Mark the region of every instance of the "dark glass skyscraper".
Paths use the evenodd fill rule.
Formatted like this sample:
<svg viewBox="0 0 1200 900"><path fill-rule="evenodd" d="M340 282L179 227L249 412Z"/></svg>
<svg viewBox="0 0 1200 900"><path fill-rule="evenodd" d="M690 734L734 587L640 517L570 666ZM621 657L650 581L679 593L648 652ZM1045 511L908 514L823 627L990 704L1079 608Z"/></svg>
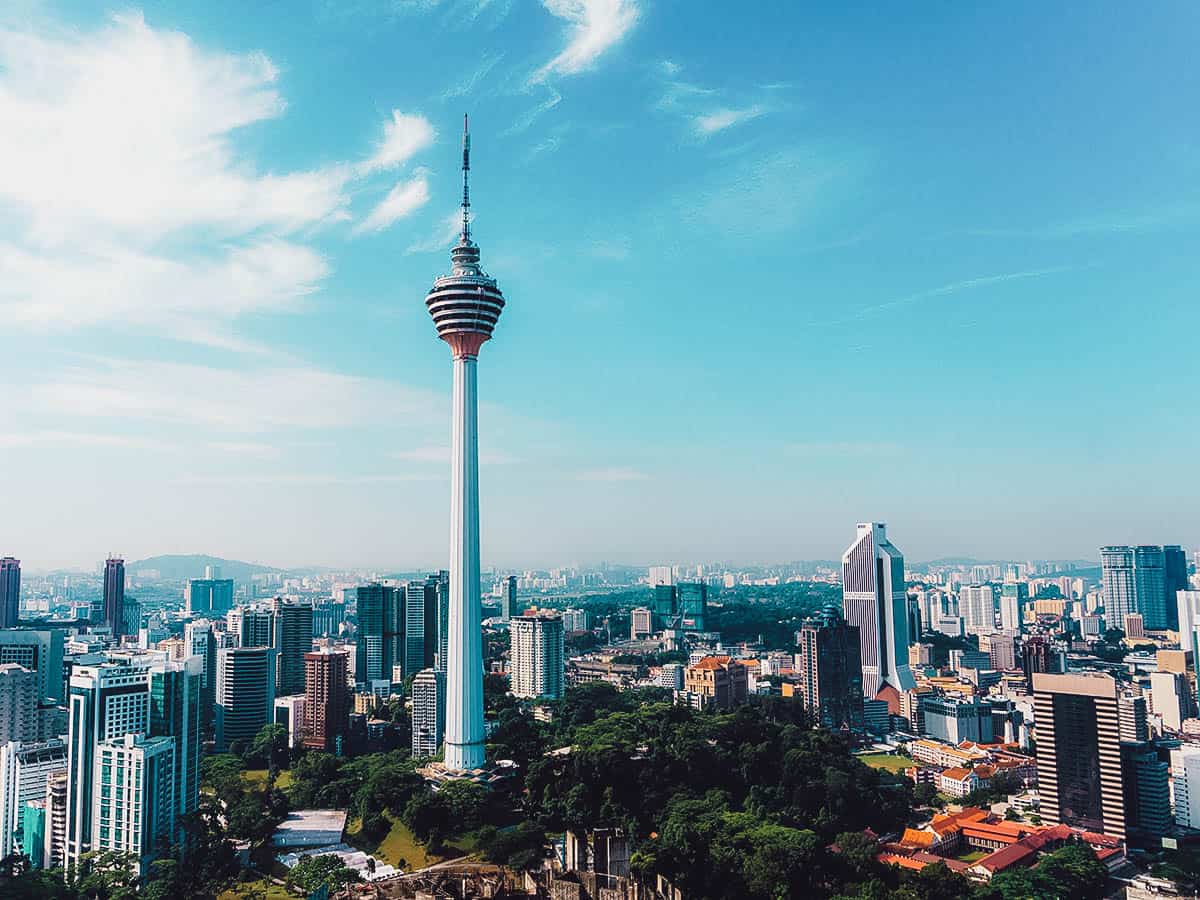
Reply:
<svg viewBox="0 0 1200 900"><path fill-rule="evenodd" d="M1178 630L1179 626L1177 592L1188 589L1188 566L1186 552L1178 545L1165 545L1163 549L1164 557L1164 602L1168 629Z"/></svg>
<svg viewBox="0 0 1200 900"><path fill-rule="evenodd" d="M681 623L681 627L686 631L706 631L707 603L707 585L703 583L681 583L676 586L676 596Z"/></svg>
<svg viewBox="0 0 1200 900"><path fill-rule="evenodd" d="M0 628L10 628L18 625L19 613L20 582L21 578L20 561L11 557L0 558Z"/></svg>
<svg viewBox="0 0 1200 900"><path fill-rule="evenodd" d="M800 691L805 705L823 727L833 730L844 728L857 732L865 731L863 685L859 629L846 623L837 607L829 606L819 616L805 622L799 633L799 649L797 663L800 679Z"/></svg>
<svg viewBox="0 0 1200 900"><path fill-rule="evenodd" d="M278 652L276 692L278 696L298 695L305 692L305 656L313 650L313 607L308 604L276 600L274 606L274 630L272 644Z"/></svg>
<svg viewBox="0 0 1200 900"><path fill-rule="evenodd" d="M125 569L124 560L119 558L111 558L106 561L104 576L102 616L104 624L110 628L113 635L118 638L122 635L124 604L125 582Z"/></svg>
<svg viewBox="0 0 1200 900"><path fill-rule="evenodd" d="M357 618L355 680L360 683L381 679L391 680L393 666L403 663L405 628L405 592L403 588L372 583L356 588Z"/></svg>

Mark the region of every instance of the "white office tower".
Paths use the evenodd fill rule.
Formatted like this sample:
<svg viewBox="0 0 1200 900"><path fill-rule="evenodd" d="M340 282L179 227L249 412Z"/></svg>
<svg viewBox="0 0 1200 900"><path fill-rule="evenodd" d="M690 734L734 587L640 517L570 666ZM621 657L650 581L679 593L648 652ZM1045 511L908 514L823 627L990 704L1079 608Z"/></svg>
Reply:
<svg viewBox="0 0 1200 900"><path fill-rule="evenodd" d="M903 555L887 540L885 523L859 523L855 541L842 556L844 615L847 623L859 627L864 696L872 699L884 694L894 712L899 712L899 697L905 692L914 689L915 684L908 662L909 638Z"/></svg>
<svg viewBox="0 0 1200 900"><path fill-rule="evenodd" d="M139 734L127 734L123 738L99 743L96 749L97 775L94 781L92 800L96 822L94 848L98 853L111 851L132 854L136 859L138 876L145 875L159 848L172 840L175 820L175 741L167 736L147 738Z"/></svg>
<svg viewBox="0 0 1200 900"><path fill-rule="evenodd" d="M666 663L661 666L657 679L658 686L669 689L673 691L682 691L684 687L684 666L679 663Z"/></svg>
<svg viewBox="0 0 1200 900"><path fill-rule="evenodd" d="M68 781L67 836L64 863L69 867L77 864L83 854L95 849L93 807L96 748L100 743L122 739L129 734L146 734L149 730L150 700L148 667L111 662L96 666L74 666L70 680L69 695Z"/></svg>
<svg viewBox="0 0 1200 900"><path fill-rule="evenodd" d="M1200 746L1192 745L1185 745L1170 752L1175 820L1180 827L1190 829L1200 829Z"/></svg>
<svg viewBox="0 0 1200 900"><path fill-rule="evenodd" d="M412 756L419 759L436 755L441 748L445 725L445 715L446 679L443 671L432 669L425 669L416 674L412 684Z"/></svg>
<svg viewBox="0 0 1200 900"><path fill-rule="evenodd" d="M14 663L0 664L0 745L12 741L35 741L38 736L38 677L36 673Z"/></svg>
<svg viewBox="0 0 1200 900"><path fill-rule="evenodd" d="M480 348L491 336L506 302L496 282L480 268L480 247L471 239L468 184L470 141L464 118L462 223L459 243L451 250L452 274L437 278L425 301L440 338L450 346L453 360L449 582L449 627L447 655L447 713L444 760L445 768L454 771L477 770L485 765L485 735L483 709L483 674L478 471L477 365Z"/></svg>
<svg viewBox="0 0 1200 900"><path fill-rule="evenodd" d="M1163 728L1175 732L1181 731L1183 719L1187 717L1187 696L1182 675L1170 672L1152 672L1149 677L1151 689L1151 701L1154 713L1161 718Z"/></svg>
<svg viewBox="0 0 1200 900"><path fill-rule="evenodd" d="M995 597L993 588L989 585L972 585L962 587L959 596L960 609L964 620L964 626L968 634L987 634L995 631Z"/></svg>
<svg viewBox="0 0 1200 900"><path fill-rule="evenodd" d="M652 566L648 568L648 582L651 587L662 585L673 585L675 582L673 568L672 566Z"/></svg>
<svg viewBox="0 0 1200 900"><path fill-rule="evenodd" d="M1193 659L1200 659L1200 636L1197 632L1197 628L1200 624L1200 590L1179 590L1176 595L1179 629L1179 637L1181 649L1193 651Z"/></svg>
<svg viewBox="0 0 1200 900"><path fill-rule="evenodd" d="M517 617L510 622L511 681L510 690L515 696L529 698L558 698L564 694L564 631L561 617L552 613Z"/></svg>
<svg viewBox="0 0 1200 900"><path fill-rule="evenodd" d="M13 741L0 745L0 859L5 859L18 850L16 836L23 828L25 802L46 799L48 777L54 773L66 771L67 759L66 745L60 738L48 741L24 743ZM22 847L23 851L29 856L29 849Z"/></svg>

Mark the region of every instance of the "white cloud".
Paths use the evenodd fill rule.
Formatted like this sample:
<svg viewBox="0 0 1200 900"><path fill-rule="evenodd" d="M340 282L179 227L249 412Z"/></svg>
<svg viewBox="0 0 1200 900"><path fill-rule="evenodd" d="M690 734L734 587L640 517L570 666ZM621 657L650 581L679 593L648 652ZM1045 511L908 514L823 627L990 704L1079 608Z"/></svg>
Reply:
<svg viewBox="0 0 1200 900"><path fill-rule="evenodd" d="M384 125L384 134L374 153L361 167L364 172L394 169L404 164L417 153L431 146L435 139L435 132L429 121L422 116L405 114L393 109L392 118Z"/></svg>
<svg viewBox="0 0 1200 900"><path fill-rule="evenodd" d="M761 116L765 111L763 107L757 104L749 107L739 108L721 108L702 115L696 116L693 121L696 132L703 136L707 136Z"/></svg>
<svg viewBox="0 0 1200 900"><path fill-rule="evenodd" d="M262 53L233 54L199 46L182 32L151 28L139 14L121 14L94 31L0 27L0 319L25 328L64 329L115 321L179 338L240 350L254 348L231 335L228 324L245 313L294 311L330 272L328 262L299 236L312 228L349 219L350 189L360 179L401 165L434 141L433 129L423 117L393 112L379 144L363 163L337 162L306 171L263 171L237 147L241 129L277 118L286 111L275 66ZM414 199L392 193L378 206L370 228Z"/></svg>
<svg viewBox="0 0 1200 900"><path fill-rule="evenodd" d="M419 170L411 180L398 182L383 199L355 229L355 233L383 230L398 220L409 215L426 204L430 197L427 175L424 170Z"/></svg>
<svg viewBox="0 0 1200 900"><path fill-rule="evenodd" d="M173 448L169 442L139 436L71 431L43 430L16 430L0 435L0 448L7 449L30 447L73 447L135 449L160 451Z"/></svg>
<svg viewBox="0 0 1200 900"><path fill-rule="evenodd" d="M609 467L580 472L576 476L577 480L596 482L624 482L648 480L649 476L645 473L629 467Z"/></svg>
<svg viewBox="0 0 1200 900"><path fill-rule="evenodd" d="M640 11L635 0L542 0L544 6L553 15L570 23L568 44L561 52L535 73L531 81L542 82L551 74L573 75L588 69L603 53L622 39L638 21Z"/></svg>
<svg viewBox="0 0 1200 900"><path fill-rule="evenodd" d="M442 422L438 395L377 379L349 376L312 368L274 366L239 370L167 362L100 360L68 370L28 389L27 415L190 426L236 433L255 433L281 428L320 430L402 420L410 424L435 426Z"/></svg>
<svg viewBox="0 0 1200 900"><path fill-rule="evenodd" d="M431 234L425 239L413 243L407 248L406 253L424 253L444 250L454 245L461 232L462 222L461 209L457 209L441 219ZM474 214L468 214L469 221L474 222Z"/></svg>

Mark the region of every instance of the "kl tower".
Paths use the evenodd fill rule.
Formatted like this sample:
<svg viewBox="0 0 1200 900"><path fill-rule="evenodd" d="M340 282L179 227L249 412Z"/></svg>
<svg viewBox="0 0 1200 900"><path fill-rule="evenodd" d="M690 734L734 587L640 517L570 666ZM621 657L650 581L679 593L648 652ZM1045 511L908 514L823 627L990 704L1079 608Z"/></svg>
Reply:
<svg viewBox="0 0 1200 900"><path fill-rule="evenodd" d="M453 360L449 582L449 608L444 755L445 770L462 772L482 768L485 764L478 479L477 402L477 359L481 345L491 337L505 302L495 280L487 276L480 267L480 249L471 239L469 189L468 185L470 146L468 123L464 115L462 223L460 239L451 252L452 274L437 278L425 301L440 338L450 346Z"/></svg>

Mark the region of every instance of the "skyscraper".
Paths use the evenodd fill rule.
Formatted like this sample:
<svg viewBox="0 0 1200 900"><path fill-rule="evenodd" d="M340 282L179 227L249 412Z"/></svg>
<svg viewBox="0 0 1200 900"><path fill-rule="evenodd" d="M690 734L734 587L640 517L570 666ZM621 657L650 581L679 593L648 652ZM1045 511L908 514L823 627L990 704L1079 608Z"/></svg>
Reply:
<svg viewBox="0 0 1200 900"><path fill-rule="evenodd" d="M800 692L805 706L824 728L836 731L844 727L860 734L865 728L864 720L861 654L858 628L846 623L840 611L835 606L828 606L819 616L807 621L797 633L799 649L796 662L800 681Z"/></svg>
<svg viewBox="0 0 1200 900"><path fill-rule="evenodd" d="M214 567L210 567L211 571L206 573L206 579L191 579L185 589L185 598L188 612L198 615L222 616L233 607L234 583L232 579L220 579Z"/></svg>
<svg viewBox="0 0 1200 900"><path fill-rule="evenodd" d="M417 673L412 686L412 741L411 752L414 759L436 755L441 747L445 725L445 672L427 669Z"/></svg>
<svg viewBox="0 0 1200 900"><path fill-rule="evenodd" d="M96 748L97 768L101 775L94 783L92 802L96 819L102 825L94 830L93 847L98 853L111 851L133 854L137 875L144 875L161 848L172 839L176 821L174 743L170 737L146 737L141 734L127 733L119 738L100 742Z"/></svg>
<svg viewBox="0 0 1200 900"><path fill-rule="evenodd" d="M20 561L12 557L0 558L0 628L8 628L15 627L19 620L19 606L21 575Z"/></svg>
<svg viewBox="0 0 1200 900"><path fill-rule="evenodd" d="M901 694L914 688L915 683L908 664L908 624L903 555L888 541L884 523L859 523L855 542L843 555L843 600L846 621L859 629L863 674L864 697L885 699L894 714L899 714L899 699Z"/></svg>
<svg viewBox="0 0 1200 900"><path fill-rule="evenodd" d="M682 629L686 631L707 631L707 617L708 585L702 582L697 583L681 583L676 586L678 609L680 616Z"/></svg>
<svg viewBox="0 0 1200 900"><path fill-rule="evenodd" d="M150 736L171 739L174 747L173 773L174 783L172 794L178 816L196 812L199 796L203 691L202 684L203 660L194 655L182 660L170 660L153 663L150 668L149 731Z"/></svg>
<svg viewBox="0 0 1200 900"><path fill-rule="evenodd" d="M238 645L245 648L256 647L270 647L274 645L275 637L275 609L266 606L259 605L239 607L226 613L227 628L238 637Z"/></svg>
<svg viewBox="0 0 1200 900"><path fill-rule="evenodd" d="M360 683L383 679L391 680L393 666L403 662L404 632L404 589L378 583L371 583L356 588L357 622L355 672L355 680Z"/></svg>
<svg viewBox="0 0 1200 900"><path fill-rule="evenodd" d="M1166 615L1166 628L1177 631L1179 627L1177 599L1177 592L1188 589L1188 566L1186 552L1178 545L1163 545L1164 561L1164 600Z"/></svg>
<svg viewBox="0 0 1200 900"><path fill-rule="evenodd" d="M272 645L278 651L277 664L276 695L283 696L304 693L306 681L306 656L313 648L313 607L307 603L289 602L278 599L273 604L274 617Z"/></svg>
<svg viewBox="0 0 1200 900"><path fill-rule="evenodd" d="M438 607L437 600L437 580L430 579L422 581L411 581L404 587L405 619L403 670L405 678L413 677L418 672L433 665L437 646L438 635L437 622Z"/></svg>
<svg viewBox="0 0 1200 900"><path fill-rule="evenodd" d="M0 664L14 663L37 672L39 696L43 702L64 703L66 698L66 686L64 678L64 631L59 629L39 629L15 628L0 630Z"/></svg>
<svg viewBox="0 0 1200 900"><path fill-rule="evenodd" d="M448 571L440 570L435 577L436 584L438 619L437 624L438 646L435 662L435 668L445 673L448 661L449 631L449 608L450 596Z"/></svg>
<svg viewBox="0 0 1200 900"><path fill-rule="evenodd" d="M0 745L12 741L32 742L38 738L38 703L39 699L37 674L17 664L0 664Z"/></svg>
<svg viewBox="0 0 1200 900"><path fill-rule="evenodd" d="M1169 627L1174 614L1168 615L1166 591L1164 550L1161 546L1145 545L1133 547L1125 545L1101 547L1101 559L1105 618L1108 628L1123 628L1126 615L1141 613L1146 630L1161 630Z"/></svg>
<svg viewBox="0 0 1200 900"><path fill-rule="evenodd" d="M1035 673L1032 679L1035 698L1035 714L1037 765L1042 818L1049 824L1065 824L1123 839L1126 834L1126 816L1119 723L1120 716L1116 682L1111 676L1096 673L1080 674L1055 674Z"/></svg>
<svg viewBox="0 0 1200 900"><path fill-rule="evenodd" d="M22 828L26 801L45 799L48 777L53 774L66 771L67 762L66 747L62 740L56 738L43 742L13 742L0 743L0 859L4 859L14 852L14 837ZM31 850L27 834L22 841L22 848L29 856Z"/></svg>
<svg viewBox="0 0 1200 900"><path fill-rule="evenodd" d="M76 865L84 853L96 849L93 827L96 749L102 742L118 740L129 734L146 734L149 724L149 671L144 665L132 665L122 662L111 662L96 666L74 666L70 679L68 759L68 801L66 833L65 865Z"/></svg>
<svg viewBox="0 0 1200 900"><path fill-rule="evenodd" d="M511 575L505 580L501 601L501 613L500 618L506 621L510 621L517 604L517 576Z"/></svg>
<svg viewBox="0 0 1200 900"><path fill-rule="evenodd" d="M471 240L468 184L470 141L464 117L462 223L460 240L451 253L453 272L436 280L425 301L441 339L450 346L453 357L453 400L451 454L450 553L450 603L447 678L447 724L445 738L445 766L458 771L481 768L485 761L483 706L483 676L479 552L478 447L476 369L479 349L491 336L505 303L496 281L481 270L479 247Z"/></svg>
<svg viewBox="0 0 1200 900"><path fill-rule="evenodd" d="M201 726L205 734L211 736L214 723L215 709L217 642L212 629L212 623L206 620L186 623L184 632L185 652L199 659L201 668L201 689L200 704Z"/></svg>
<svg viewBox="0 0 1200 900"><path fill-rule="evenodd" d="M656 584L653 589L652 609L653 613L653 627L658 630L675 627L675 621L677 617L677 592L675 584Z"/></svg>
<svg viewBox="0 0 1200 900"><path fill-rule="evenodd" d="M558 614L540 614L514 617L510 623L511 657L511 691L516 697L535 698L557 698L562 696L564 687L564 635L562 619Z"/></svg>
<svg viewBox="0 0 1200 900"><path fill-rule="evenodd" d="M1000 627L1003 632L1014 635L1020 633L1024 605L1029 600L1028 584L1024 582L1006 582L1001 586L1000 609Z"/></svg>
<svg viewBox="0 0 1200 900"><path fill-rule="evenodd" d="M989 585L962 586L960 593L960 608L964 621L964 627L967 633L977 635L995 632L995 608L994 589Z"/></svg>
<svg viewBox="0 0 1200 900"><path fill-rule="evenodd" d="M329 752L339 751L339 739L344 741L348 732L350 705L350 690L348 670L348 654L327 648L307 653L304 657L305 675L305 734L303 741L304 747Z"/></svg>
<svg viewBox="0 0 1200 900"><path fill-rule="evenodd" d="M215 741L217 752L227 751L234 742L250 742L260 729L273 720L275 694L276 652L272 647L262 647L222 649L218 651L215 722Z"/></svg>
<svg viewBox="0 0 1200 900"><path fill-rule="evenodd" d="M103 624L109 627L113 636L119 638L122 633L125 584L125 571L124 560L119 558L109 558L105 564L103 591Z"/></svg>

